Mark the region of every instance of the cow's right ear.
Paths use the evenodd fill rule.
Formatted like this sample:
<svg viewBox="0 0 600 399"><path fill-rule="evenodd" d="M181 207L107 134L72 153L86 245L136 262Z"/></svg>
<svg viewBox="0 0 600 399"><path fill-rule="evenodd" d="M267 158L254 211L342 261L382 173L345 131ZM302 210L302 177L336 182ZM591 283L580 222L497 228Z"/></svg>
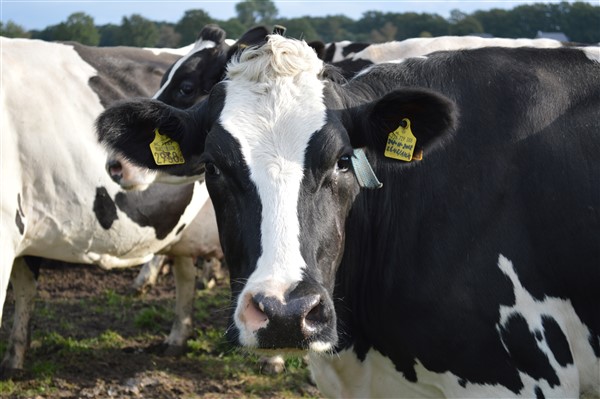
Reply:
<svg viewBox="0 0 600 399"><path fill-rule="evenodd" d="M161 162L157 162L156 153L151 147L151 143L156 142L159 132L161 136L172 140L180 150L184 160L197 158L204 151L204 141L207 130L203 122L202 113L203 102L187 110L180 110L153 99L135 99L116 103L104 111L96 120L96 126L98 138L101 143L123 155L135 164L151 169L160 169L167 173L172 169L177 169L179 175L187 165L176 163L180 160Z"/></svg>

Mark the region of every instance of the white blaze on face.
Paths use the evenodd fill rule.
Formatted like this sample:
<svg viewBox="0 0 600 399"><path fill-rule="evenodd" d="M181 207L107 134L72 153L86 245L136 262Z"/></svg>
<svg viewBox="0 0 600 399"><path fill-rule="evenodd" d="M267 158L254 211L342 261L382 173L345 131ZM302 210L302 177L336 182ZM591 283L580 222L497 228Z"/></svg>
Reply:
<svg viewBox="0 0 600 399"><path fill-rule="evenodd" d="M175 64L171 69L168 77L165 83L158 90L153 97L153 99L157 99L164 91L170 84L177 70L191 57L198 52L207 48L211 48L216 47L217 44L213 41L209 40L205 40L199 39L194 45L194 46L188 54L178 60Z"/></svg>
<svg viewBox="0 0 600 399"><path fill-rule="evenodd" d="M312 135L324 125L326 108L323 102L323 83L316 77L322 67L322 63L304 42L286 40L280 36L273 36L264 48L247 51L254 55L244 54L239 63L230 65L225 104L220 119L221 124L240 144L242 155L249 168L251 180L256 186L262 207L261 234L261 256L240 297L240 303L244 297L258 293L283 299L284 292L301 280L305 263L301 255L299 237L300 227L297 209L298 198L303 174L305 152ZM243 327L239 321L240 304L234 318L242 333L242 343L249 344L250 336L244 341Z"/></svg>

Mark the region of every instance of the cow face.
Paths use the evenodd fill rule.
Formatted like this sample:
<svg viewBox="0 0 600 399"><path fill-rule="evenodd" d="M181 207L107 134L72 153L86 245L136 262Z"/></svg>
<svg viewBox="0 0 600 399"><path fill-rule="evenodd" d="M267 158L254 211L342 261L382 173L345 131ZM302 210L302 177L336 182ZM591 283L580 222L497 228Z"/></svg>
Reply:
<svg viewBox="0 0 600 399"><path fill-rule="evenodd" d="M352 163L355 145L365 146L375 154L385 147L384 133L404 118L409 118L420 127L419 139L426 148L447 127L451 108L449 101L437 94L417 89L394 92L381 98L362 96L323 78L323 64L304 42L272 36L264 46L246 51L228 67L228 79L214 88L208 99L181 114L152 103L107 110L98 122L101 140L117 147L133 160L147 166L152 166L140 151L133 151L134 142L148 142L154 125L164 127L163 131L181 144L191 159L201 153L198 160L205 171L207 186L215 207L221 241L230 271L235 308L232 325L227 334L231 340L243 346L260 349L298 349L322 352L332 350L339 340L333 294L337 269L344 253L345 225L354 200L361 190ZM162 172L191 175L183 169L167 169ZM113 124L119 115L126 123ZM130 135L123 141L116 132ZM197 169L193 163L186 168Z"/></svg>
<svg viewBox="0 0 600 399"><path fill-rule="evenodd" d="M209 92L224 76L226 63L237 52L246 47L264 42L268 33L265 27L259 26L249 30L238 40L230 46L225 40L225 31L216 25L209 24L202 29L191 51L170 67L163 77L159 89L153 98L180 109L185 109L197 103L207 96ZM111 179L127 190L144 190L158 178L159 183L182 183L188 180L177 177L173 178L164 174L159 176L154 172L144 168L135 167L121 153L109 153L106 163L106 169Z"/></svg>
<svg viewBox="0 0 600 399"><path fill-rule="evenodd" d="M226 62L239 50L246 47L264 42L268 33L265 27L260 26L248 30L240 39L230 46L225 40L225 31L217 26L212 24L204 27L190 52L175 63L163 77L160 88L153 98L157 99L180 109L188 108L208 95L213 86L224 78Z"/></svg>

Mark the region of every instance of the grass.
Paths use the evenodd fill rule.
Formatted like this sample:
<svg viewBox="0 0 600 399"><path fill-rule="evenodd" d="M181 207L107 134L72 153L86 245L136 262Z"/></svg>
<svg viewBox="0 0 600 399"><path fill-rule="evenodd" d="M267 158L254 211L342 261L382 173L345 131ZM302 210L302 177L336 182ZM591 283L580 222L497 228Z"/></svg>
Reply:
<svg viewBox="0 0 600 399"><path fill-rule="evenodd" d="M92 396L110 386L118 397L140 397L126 391L117 391L128 381L139 379L159 379L161 383L145 385L143 389L163 390L148 397L207 398L240 397L252 398L271 397L283 398L316 397L315 390L309 383L308 371L301 358L289 358L286 362L285 372L275 376L264 374L256 356L231 347L224 338L229 304L229 290L224 287L198 292L195 302L195 333L188 343L188 351L183 357L171 358L145 350L163 341L172 324L174 300L146 300L119 294L109 289L101 295L85 299L38 300L34 318L34 333L31 347L27 353L24 374L0 383L0 398L30 398L38 396L50 399L59 398L67 392L75 397ZM11 324L6 322L0 337L0 356L5 350L4 337Z"/></svg>

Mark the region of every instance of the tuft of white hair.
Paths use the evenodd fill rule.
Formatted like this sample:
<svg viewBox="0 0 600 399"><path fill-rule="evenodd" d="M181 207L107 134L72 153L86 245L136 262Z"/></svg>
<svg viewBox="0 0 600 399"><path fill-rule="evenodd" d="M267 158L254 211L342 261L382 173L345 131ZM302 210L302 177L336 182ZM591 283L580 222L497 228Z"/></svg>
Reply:
<svg viewBox="0 0 600 399"><path fill-rule="evenodd" d="M232 59L227 68L227 78L234 80L241 80L259 83L263 83L276 78L287 77L295 78L306 73L314 75L318 75L323 68L323 62L317 56L315 52L305 41L287 38L280 35L269 35L266 43L262 46L249 48L243 51L238 59Z"/></svg>

